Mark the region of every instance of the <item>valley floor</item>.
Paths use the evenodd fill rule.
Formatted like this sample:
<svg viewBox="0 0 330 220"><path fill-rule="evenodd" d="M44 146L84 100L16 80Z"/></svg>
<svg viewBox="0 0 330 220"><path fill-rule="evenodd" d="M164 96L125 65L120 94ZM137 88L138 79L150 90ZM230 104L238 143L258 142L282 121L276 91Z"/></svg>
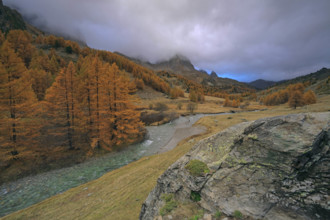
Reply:
<svg viewBox="0 0 330 220"><path fill-rule="evenodd" d="M304 112L317 112L330 111L330 95L319 97L318 103L293 110L286 105L270 108L268 110L256 112L242 112L230 115L221 115L205 117L200 120L195 124L207 127L207 132L201 135L195 136L180 142L177 147L168 152L148 157L145 157L122 168L109 172L100 178L50 198L40 203L23 210L14 213L4 217L1 219L117 219L138 219L142 203L143 203L151 190L155 187L157 179L169 166L190 150L193 145L198 141L211 135L241 122L255 120L261 118L273 116Z"/></svg>

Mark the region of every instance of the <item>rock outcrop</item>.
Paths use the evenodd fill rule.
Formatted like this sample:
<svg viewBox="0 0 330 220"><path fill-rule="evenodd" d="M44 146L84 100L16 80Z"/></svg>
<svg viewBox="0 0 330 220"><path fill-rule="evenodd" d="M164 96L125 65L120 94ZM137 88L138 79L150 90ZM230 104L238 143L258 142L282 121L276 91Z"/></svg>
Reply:
<svg viewBox="0 0 330 220"><path fill-rule="evenodd" d="M161 198L162 194L173 194L176 201L183 203L189 201L192 193L200 195L199 206L211 214L220 211L225 214L231 216L235 210L239 210L244 216L249 216L255 219L327 219L330 215L330 163L329 142L330 132L329 128L330 112L324 113L298 114L262 119L252 122L247 122L237 125L204 140L195 145L192 150L172 165L159 178L156 186L143 205L140 215L140 219L153 219L159 215L159 210L165 205ZM197 176L190 173L186 165L193 160L197 160L206 164L210 171Z"/></svg>
<svg viewBox="0 0 330 220"><path fill-rule="evenodd" d="M8 7L3 5L3 4L2 0L0 0L0 30L3 32L7 32L13 29L19 29L26 30L26 25L21 15L15 10L11 9Z"/></svg>
<svg viewBox="0 0 330 220"><path fill-rule="evenodd" d="M218 78L218 76L216 72L212 71L210 75L210 76L214 78Z"/></svg>

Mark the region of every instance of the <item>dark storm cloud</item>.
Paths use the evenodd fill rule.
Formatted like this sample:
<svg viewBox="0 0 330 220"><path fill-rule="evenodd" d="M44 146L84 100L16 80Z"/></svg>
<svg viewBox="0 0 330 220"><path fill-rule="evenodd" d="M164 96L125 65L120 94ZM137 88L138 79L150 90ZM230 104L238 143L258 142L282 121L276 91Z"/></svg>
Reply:
<svg viewBox="0 0 330 220"><path fill-rule="evenodd" d="M38 26L47 27L50 31L68 34L85 40L91 47L121 52L130 56L142 57L153 62L168 58L177 53L187 56L197 67L215 71L220 74L229 75L236 79L249 80L260 78L275 80L294 77L303 74L309 73L325 66L330 68L330 0L267 0L248 0L244 1L232 0L169 0L165 1L147 0L58 0L54 1L46 0L4 0L4 3L15 7L27 17L33 17L33 23Z"/></svg>

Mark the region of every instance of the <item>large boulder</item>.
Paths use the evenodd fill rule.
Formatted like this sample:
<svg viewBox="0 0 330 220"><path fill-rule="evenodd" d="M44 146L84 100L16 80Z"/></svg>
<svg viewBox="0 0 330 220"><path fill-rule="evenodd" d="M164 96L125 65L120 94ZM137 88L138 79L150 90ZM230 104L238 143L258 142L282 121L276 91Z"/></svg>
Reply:
<svg viewBox="0 0 330 220"><path fill-rule="evenodd" d="M140 219L154 219L164 205L160 195L164 194L173 193L175 200L183 203L189 201L192 193L201 195L201 199L198 203L201 207L211 213L220 211L230 216L235 210L239 210L244 216L249 216L256 219L325 219L330 217L330 166L329 143L330 133L329 129L330 113L316 113L289 115L262 119L252 122L246 122L235 126L201 141L193 147L193 149L168 168L158 179L157 184L144 203L140 215ZM187 165L192 161L200 161L206 164L210 170L199 175L193 174Z"/></svg>

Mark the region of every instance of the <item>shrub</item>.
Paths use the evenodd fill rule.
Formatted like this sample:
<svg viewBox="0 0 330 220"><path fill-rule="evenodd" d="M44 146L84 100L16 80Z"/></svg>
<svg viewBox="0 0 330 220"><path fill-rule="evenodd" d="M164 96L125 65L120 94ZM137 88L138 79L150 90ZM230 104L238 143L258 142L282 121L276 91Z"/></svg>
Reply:
<svg viewBox="0 0 330 220"><path fill-rule="evenodd" d="M161 208L159 213L160 213L161 216L163 216L167 214L168 213L169 213L176 208L177 208L178 204L177 201L174 200L174 195L172 194L163 194L162 193L161 198L165 203L165 205Z"/></svg>
<svg viewBox="0 0 330 220"><path fill-rule="evenodd" d="M201 200L201 196L199 192L191 191L191 192L190 198L195 202L197 202Z"/></svg>
<svg viewBox="0 0 330 220"><path fill-rule="evenodd" d="M145 123L147 125L154 124L152 123L163 121L165 118L166 120L167 121L171 121L177 118L178 118L178 114L177 114L174 112L158 112L152 113L142 112L140 116L141 121Z"/></svg>
<svg viewBox="0 0 330 220"><path fill-rule="evenodd" d="M168 193L170 194L162 194L161 196L161 200L166 201L164 202L168 202L172 200L173 200L174 196L175 195Z"/></svg>
<svg viewBox="0 0 330 220"><path fill-rule="evenodd" d="M193 176L203 176L205 174L210 172L210 171L206 164L203 162L199 160L191 160L185 167L190 173Z"/></svg>
<svg viewBox="0 0 330 220"><path fill-rule="evenodd" d="M190 220L197 220L201 217L198 215L196 215L192 217L191 216Z"/></svg>
<svg viewBox="0 0 330 220"><path fill-rule="evenodd" d="M224 107L230 107L231 105L231 103L228 96L225 97Z"/></svg>
<svg viewBox="0 0 330 220"><path fill-rule="evenodd" d="M205 98L203 92L198 90L194 91L195 90L191 90L189 96L190 101L195 102L204 102L205 100Z"/></svg>
<svg viewBox="0 0 330 220"><path fill-rule="evenodd" d="M67 46L65 49L66 53L71 54L73 53L73 50L71 46Z"/></svg>
<svg viewBox="0 0 330 220"><path fill-rule="evenodd" d="M189 114L193 114L193 113L197 108L197 104L195 103L189 103L187 106L187 111L191 113Z"/></svg>
<svg viewBox="0 0 330 220"><path fill-rule="evenodd" d="M175 99L179 97L184 97L184 93L181 89L177 88L172 88L174 89L171 89L170 93L170 97L171 99Z"/></svg>
<svg viewBox="0 0 330 220"><path fill-rule="evenodd" d="M315 93L311 90L308 90L303 96L304 103L307 105L309 104L313 104L316 103L316 99L317 101Z"/></svg>
<svg viewBox="0 0 330 220"><path fill-rule="evenodd" d="M242 213L238 210L235 210L233 214L234 218L238 219L242 219L243 217Z"/></svg>
<svg viewBox="0 0 330 220"><path fill-rule="evenodd" d="M198 210L197 214L190 218L190 220L198 220L202 218L203 218L204 212L204 210Z"/></svg>
<svg viewBox="0 0 330 220"><path fill-rule="evenodd" d="M222 215L223 214L219 211L216 211L215 216L216 219L219 219Z"/></svg>
<svg viewBox="0 0 330 220"><path fill-rule="evenodd" d="M168 110L168 106L164 103L157 103L156 102L155 107L154 109L158 111L164 111Z"/></svg>

